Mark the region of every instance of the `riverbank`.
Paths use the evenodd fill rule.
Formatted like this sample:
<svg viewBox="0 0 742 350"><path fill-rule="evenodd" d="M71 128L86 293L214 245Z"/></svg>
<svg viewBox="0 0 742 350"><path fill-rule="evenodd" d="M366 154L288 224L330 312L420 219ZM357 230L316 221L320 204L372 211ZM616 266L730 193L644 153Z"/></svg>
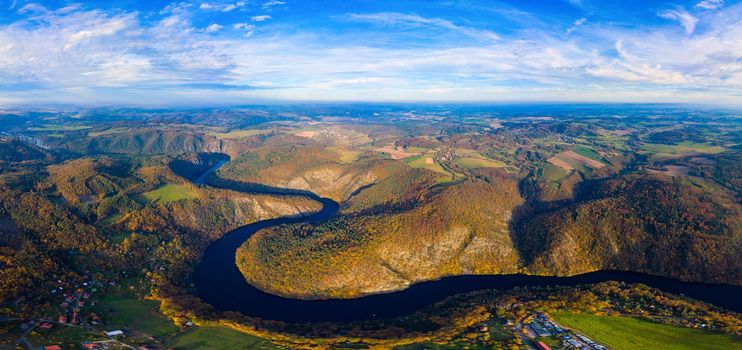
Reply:
<svg viewBox="0 0 742 350"><path fill-rule="evenodd" d="M309 222L318 223L333 217L337 212L339 204L332 200L303 191L296 191L246 184L242 186L213 177L207 177L226 162L219 161L198 178L209 180L203 184L248 193L280 193L284 195L306 196L323 204L321 212L303 217L278 218L256 222L236 229L211 244L194 270L193 279L199 298L221 311L234 311L263 319L286 322L356 321L375 320L406 315L456 294L489 289L507 290L518 287L539 287L557 285L572 286L610 281L644 284L666 292L684 295L738 312L742 312L742 301L735 296L742 295L742 287L686 282L634 272L616 271L599 271L568 277L540 276L519 274L501 275L474 275L454 276L416 284L404 290L352 299L304 300L282 297L267 293L247 283L235 262L236 250L248 239L259 230L280 225Z"/></svg>

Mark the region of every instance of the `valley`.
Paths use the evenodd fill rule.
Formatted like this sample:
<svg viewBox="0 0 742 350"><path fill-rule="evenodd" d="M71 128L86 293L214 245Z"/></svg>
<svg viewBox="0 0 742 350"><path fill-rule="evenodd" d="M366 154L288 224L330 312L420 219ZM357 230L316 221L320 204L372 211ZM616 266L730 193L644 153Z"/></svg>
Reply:
<svg viewBox="0 0 742 350"><path fill-rule="evenodd" d="M54 115L54 129L43 114L16 115L28 121L4 130L0 164L3 295L3 315L46 318L59 316L59 298L84 281L107 281L131 285L130 303L147 298L174 327L158 333L128 324L124 342L167 344L174 333L184 331L182 346L209 330L232 338L221 326L267 340L264 344L335 346L349 337L359 344L387 347L413 343L412 339L443 339L482 321L473 316L494 298L475 302L458 299L467 293L514 293L520 301L529 291L549 293L554 284L574 291L619 280L629 288L645 285L707 302L693 310L716 310L736 321L740 306L731 301L742 285L742 208L739 163L742 126L736 118L722 113L706 115L708 126L684 123L693 110L651 119L642 118L642 112L622 109L623 118L615 118L611 107L596 107L584 113L537 117L538 109L511 110L507 117L485 108L461 122L467 107L444 112L432 106L421 115L389 111L381 117L363 108L354 109L354 117L330 117L332 108L315 111L308 107L287 118L280 107L176 113L160 112L143 119L120 111L106 118ZM86 306L64 308L79 324L92 325L93 320L118 327L115 315ZM455 299L453 309L468 309L439 318L429 309ZM517 331L504 330L496 344L515 342ZM95 301L116 305L104 292ZM485 340L476 337L452 342L472 344ZM329 324L337 331L332 335L320 331ZM410 315L429 321L415 324ZM724 331L739 334L734 325ZM395 327L381 326L394 319ZM154 334L153 341L139 335Z"/></svg>

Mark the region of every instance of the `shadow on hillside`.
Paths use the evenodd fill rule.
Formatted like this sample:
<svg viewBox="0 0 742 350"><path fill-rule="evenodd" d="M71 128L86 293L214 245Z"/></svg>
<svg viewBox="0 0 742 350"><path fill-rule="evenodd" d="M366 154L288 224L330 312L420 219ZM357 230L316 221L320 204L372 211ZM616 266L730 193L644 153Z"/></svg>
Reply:
<svg viewBox="0 0 742 350"><path fill-rule="evenodd" d="M512 216L508 226L512 242L519 254L524 268L532 265L537 256L548 249L552 238L545 233L549 223L542 220L541 222L534 220L544 215L566 209L585 201L596 198L594 191L599 183L612 177L599 179L584 180L574 185L572 197L549 201L543 201L539 199L538 189L535 188L536 184L527 179L522 180L518 187L524 200L523 204L515 207L512 212Z"/></svg>
<svg viewBox="0 0 742 350"><path fill-rule="evenodd" d="M231 159L228 155L220 153L196 153L188 155L185 159L181 158L172 160L168 164L168 166L173 173L190 181L192 181L202 175L220 161L228 161Z"/></svg>

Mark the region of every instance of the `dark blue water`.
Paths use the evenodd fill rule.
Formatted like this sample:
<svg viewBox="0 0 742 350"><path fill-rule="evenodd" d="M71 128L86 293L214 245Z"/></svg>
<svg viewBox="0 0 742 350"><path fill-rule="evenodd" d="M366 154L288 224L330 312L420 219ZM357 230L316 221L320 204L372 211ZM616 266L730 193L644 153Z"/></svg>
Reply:
<svg viewBox="0 0 742 350"><path fill-rule="evenodd" d="M516 287L590 284L607 281L621 281L629 283L641 283L670 293L681 294L738 312L742 312L742 287L684 282L666 278L637 273L617 271L602 271L569 277L556 277L521 275L473 275L449 277L434 281L418 283L402 291L374 295L353 299L313 300L290 299L266 293L247 283L237 267L235 257L237 248L260 229L282 224L305 222L320 222L335 215L339 205L332 200L301 192L292 195L304 195L321 202L324 206L320 212L304 218L281 218L261 221L235 229L210 245L203 258L195 268L193 278L199 297L221 311L237 311L246 315L259 317L264 319L291 322L318 321L355 321L390 318L409 314L455 294L488 289L510 289ZM286 194L284 189L280 194Z"/></svg>

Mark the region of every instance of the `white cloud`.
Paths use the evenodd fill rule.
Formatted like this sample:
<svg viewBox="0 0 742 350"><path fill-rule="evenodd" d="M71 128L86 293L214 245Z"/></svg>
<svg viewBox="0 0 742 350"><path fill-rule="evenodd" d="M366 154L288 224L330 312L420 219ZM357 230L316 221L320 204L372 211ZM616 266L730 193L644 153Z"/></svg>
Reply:
<svg viewBox="0 0 742 350"><path fill-rule="evenodd" d="M684 28L687 34L691 34L694 32L696 24L698 23L698 19L689 13L685 10L681 8L677 10L666 10L657 14L661 17L666 19L678 21Z"/></svg>
<svg viewBox="0 0 742 350"><path fill-rule="evenodd" d="M47 9L43 6L39 4L35 3L30 3L26 5L25 5L18 10L19 13L40 13L47 12Z"/></svg>
<svg viewBox="0 0 742 350"><path fill-rule="evenodd" d="M222 10L224 12L229 12L234 10L238 8L244 7L246 4L246 2L244 1L240 1L233 4L226 5Z"/></svg>
<svg viewBox="0 0 742 350"><path fill-rule="evenodd" d="M243 30L244 32L244 36L247 37L251 36L254 32L255 26L251 24L247 23L237 23L232 25L233 29L239 30Z"/></svg>
<svg viewBox="0 0 742 350"><path fill-rule="evenodd" d="M205 28L204 29L203 31L207 33L213 33L218 31L224 28L223 26L216 23L213 23L211 24Z"/></svg>
<svg viewBox="0 0 742 350"><path fill-rule="evenodd" d="M566 39L562 32L538 29L479 42L457 38L428 45L380 45L376 47L359 32L338 33L338 40L328 41L312 34L252 36L256 27L248 22L231 24L231 29L245 35L210 35L202 28L194 29L193 17L199 6L190 7L172 7L159 18L144 20L145 15L131 12L73 9L68 13L47 10L28 12L26 18L0 27L0 81L40 86L33 89L14 91L0 90L3 100L78 101L113 101L138 103L142 101L194 101L195 91L176 88L186 82L213 82L271 88L250 91L204 94L204 104L219 101L242 101L246 98L310 99L459 100L517 99L578 100L588 99L677 101L706 100L742 101L742 66L738 63L742 47L741 4L699 14L699 33L689 35L665 26L636 28L605 25L590 19L590 30L577 30ZM347 19L412 28L425 28L427 33L452 32L480 38L484 29L456 24L448 20L397 14L371 14L375 16ZM382 31L372 33L387 39L396 38L397 34ZM572 25L587 25L580 18ZM429 40L442 40L438 34Z"/></svg>
<svg viewBox="0 0 742 350"><path fill-rule="evenodd" d="M127 28L133 26L136 14L132 14L114 19L104 19L96 23L92 23L85 29L75 32L69 36L69 42L66 48L69 48L79 42L93 38L114 35Z"/></svg>
<svg viewBox="0 0 742 350"><path fill-rule="evenodd" d="M699 8L707 10L714 10L723 7L725 2L724 0L703 0L695 5L696 8Z"/></svg>
<svg viewBox="0 0 742 350"><path fill-rule="evenodd" d="M270 15L257 15L259 16L254 16L250 19L253 21L258 22L262 22L268 20L272 18Z"/></svg>
<svg viewBox="0 0 742 350"><path fill-rule="evenodd" d="M487 40L494 41L500 39L499 35L492 31L475 29L457 25L448 20L437 18L427 18L416 15L407 14L392 12L382 12L384 13L361 14L349 14L348 18L352 20L366 22L375 23L385 25L405 25L415 27L432 27L445 29L463 34L470 37L481 40Z"/></svg>
<svg viewBox="0 0 742 350"><path fill-rule="evenodd" d="M215 6L213 4L209 3L201 3L199 7L200 10L211 10L215 8Z"/></svg>
<svg viewBox="0 0 742 350"><path fill-rule="evenodd" d="M267 9L273 6L284 5L286 4L286 2L278 0L271 0L264 3L263 2L262 9Z"/></svg>
<svg viewBox="0 0 742 350"><path fill-rule="evenodd" d="M566 34L568 35L572 33L578 29L581 26L587 22L587 18L581 18L574 21L572 26L571 26L566 30Z"/></svg>
<svg viewBox="0 0 742 350"><path fill-rule="evenodd" d="M233 28L236 29L241 29L252 28L254 27L250 24L246 23L235 23L237 24L233 24Z"/></svg>

